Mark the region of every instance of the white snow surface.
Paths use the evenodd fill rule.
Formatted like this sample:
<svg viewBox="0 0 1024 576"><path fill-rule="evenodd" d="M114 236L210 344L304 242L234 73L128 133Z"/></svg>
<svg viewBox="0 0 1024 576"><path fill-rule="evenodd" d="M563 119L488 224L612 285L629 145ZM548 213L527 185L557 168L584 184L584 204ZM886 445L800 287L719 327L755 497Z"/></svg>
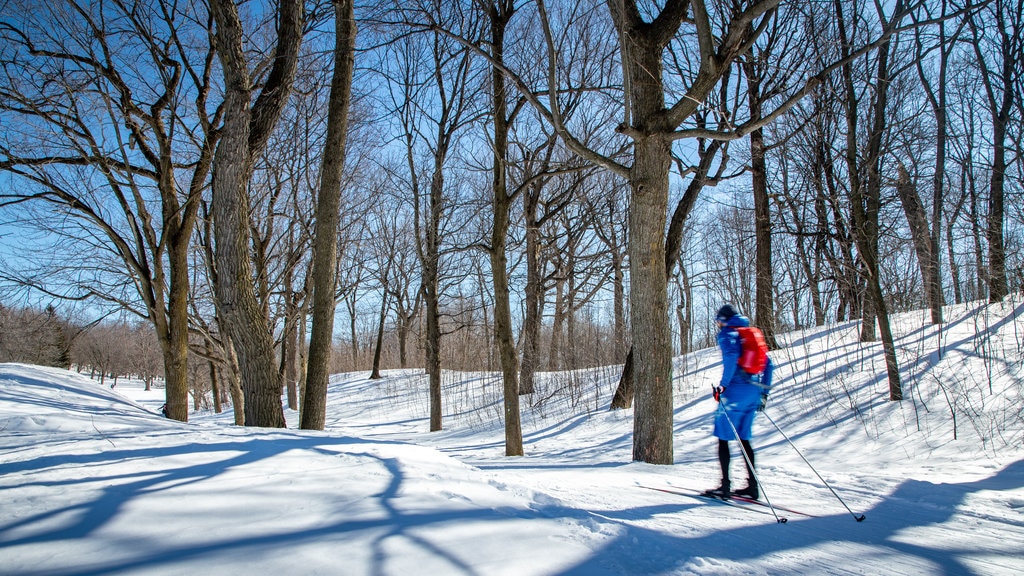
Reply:
<svg viewBox="0 0 1024 576"><path fill-rule="evenodd" d="M880 343L859 343L859 323L848 323L781 335L774 389L766 412L754 424L758 472L766 495L788 522L779 524L767 507L748 510L647 488L711 488L719 481L709 388L721 375L719 352L713 348L675 359L674 466L632 462L632 410L608 411L620 367L539 375L536 393L520 398L526 456L505 457L500 374L444 373L444 430L429 433L427 381L420 370L386 372L382 380L369 380L366 373L332 376L325 431L297 431L298 413L287 411L290 430L234 427L232 414L198 410L185 425L160 416L163 389L145 391L140 382L121 379L114 389L74 372L17 364L0 364L0 574L235 574L451 575L809 574L957 574L1018 575L1024 572L1024 309L1019 293L1003 303L946 307L946 324L932 326L927 311L894 316L905 401L891 403ZM734 448L733 482L744 484L743 462Z"/></svg>

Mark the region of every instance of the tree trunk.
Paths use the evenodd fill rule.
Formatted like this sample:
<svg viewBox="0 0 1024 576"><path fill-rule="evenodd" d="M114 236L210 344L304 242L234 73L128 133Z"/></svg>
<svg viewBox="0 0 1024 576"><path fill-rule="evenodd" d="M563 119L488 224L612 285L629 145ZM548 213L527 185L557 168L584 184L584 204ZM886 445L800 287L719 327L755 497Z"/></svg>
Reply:
<svg viewBox="0 0 1024 576"><path fill-rule="evenodd" d="M340 220L340 204L354 59L356 27L352 0L334 0L335 28L334 69L332 76L327 131L322 163L319 195L315 213L316 223L313 240L312 273L313 286L312 323L301 424L302 429L323 430L326 416L326 405L336 306L335 291L337 280L337 232Z"/></svg>
<svg viewBox="0 0 1024 576"><path fill-rule="evenodd" d="M712 162L723 145L721 141L713 141L700 154L700 162L694 175L683 196L677 204L673 212L665 239L665 268L666 280L672 273L676 262L681 256L683 231L687 220L695 205L701 191L706 185ZM633 403L633 350L632 345L628 352L621 377L609 409L628 409Z"/></svg>
<svg viewBox="0 0 1024 576"><path fill-rule="evenodd" d="M213 359L213 349L209 337L204 337L204 346L208 368L208 372L211 384L211 392L213 399L214 410L216 414L220 414L223 410L222 403L224 392L221 385L216 363Z"/></svg>
<svg viewBox="0 0 1024 576"><path fill-rule="evenodd" d="M964 303L960 275L960 268L957 262L955 249L954 234L955 225L959 217L967 198L967 177L964 173L961 179L961 190L960 197L955 206L946 223L946 249L949 262L950 272L954 294L954 303L959 304ZM965 173L967 169L965 165L961 170Z"/></svg>
<svg viewBox="0 0 1024 576"><path fill-rule="evenodd" d="M929 293L928 301L930 305L932 324L941 324L943 320L943 306L945 302L943 293L940 248L941 240L943 203L945 195L945 178L948 132L947 126L946 103L946 63L948 56L944 43L942 51L939 97L935 110L937 131L936 140L936 155L935 174L933 179L932 210L932 227L930 241L931 248L930 253L932 258L928 266L929 280L925 285Z"/></svg>
<svg viewBox="0 0 1024 576"><path fill-rule="evenodd" d="M359 362L359 348L357 324L358 319L357 300L357 292L352 288L344 297L344 299L349 316L349 348L351 356L352 368L353 370L357 369Z"/></svg>
<svg viewBox="0 0 1024 576"><path fill-rule="evenodd" d="M968 18L973 34L973 45L985 90L992 140L992 162L989 183L989 194L986 236L988 243L988 272L989 302L994 303L1002 301L1008 294L1009 288L1005 265L1004 223L1005 215L1005 179L1007 146L1006 141L1011 114L1019 98L1020 62L1024 54L1020 39L1020 31L1024 24L1024 2L1017 0L1011 3L995 2L991 7L995 21L982 24L988 34L990 28L996 28L990 32L1000 39L992 51L983 50L977 19L987 12L980 11L973 13ZM996 71L992 69L986 59L986 52L999 60Z"/></svg>
<svg viewBox="0 0 1024 576"><path fill-rule="evenodd" d="M245 401L245 424L254 426L285 427L281 400L281 384L274 365L274 350L269 320L254 291L252 268L248 250L250 241L248 186L253 171L253 159L265 148L267 140L288 98L294 77L304 21L302 1L282 0L275 59L259 97L253 102L253 89L243 44L243 32L236 5L231 0L214 0L209 4L216 23L216 41L225 81L224 120L214 162L212 186L214 228L217 270L216 295L224 322L222 328L235 346Z"/></svg>
<svg viewBox="0 0 1024 576"><path fill-rule="evenodd" d="M628 353L626 333L627 329L625 317L625 300L626 296L625 283L625 271L626 267L623 256L618 247L613 251L611 260L613 288L613 325L615 361L616 363Z"/></svg>
<svg viewBox="0 0 1024 576"><path fill-rule="evenodd" d="M299 311L298 301L299 295L291 290L291 280L290 275L285 284L285 314L281 345L281 360L279 373L286 390L287 401L289 409L298 411L297 374L296 364L297 360Z"/></svg>
<svg viewBox="0 0 1024 576"><path fill-rule="evenodd" d="M671 162L670 143L661 135L650 135L636 140L630 181L632 194L629 253L631 269L631 294L630 317L633 335L635 401L633 459L654 464L672 464L674 460L672 419L673 409L671 374L671 336L668 319L667 276L665 272L665 217L667 213L668 177ZM636 96L645 102L637 102L637 107L649 110L660 105L663 92L660 85L651 91L636 89ZM660 80L660 52L656 58L648 61L646 68ZM634 78L636 84L643 84L645 78Z"/></svg>
<svg viewBox="0 0 1024 576"><path fill-rule="evenodd" d="M519 385L520 395L532 394L534 390L534 375L539 365L542 304L541 292L543 288L540 248L540 229L537 213L540 201L541 183L534 183L523 192L527 278L524 295L524 318L521 337L523 346Z"/></svg>
<svg viewBox="0 0 1024 576"><path fill-rule="evenodd" d="M895 347L884 296L881 286L879 259L879 221L881 186L881 147L886 125L886 116L888 89L891 84L889 72L889 57L890 45L886 42L878 50L878 62L873 110L874 120L869 139L866 162L867 172L863 189L851 188L851 202L853 206L854 229L868 287L868 301L881 333L890 391L890 400L899 401L903 398ZM866 332L865 324L873 324L874 320L865 315L862 325L862 334Z"/></svg>
<svg viewBox="0 0 1024 576"><path fill-rule="evenodd" d="M1001 302L1008 294L1009 290L1005 266L1004 223L1004 192L1006 161L1006 147L1005 138L1007 121L1006 116L993 113L992 121L993 159L990 179L986 237L988 243L989 265L988 263L989 302L994 303ZM1007 87L1005 91L1010 92L1012 88Z"/></svg>
<svg viewBox="0 0 1024 576"><path fill-rule="evenodd" d="M375 343L373 361L370 379L381 379L380 368L384 332L384 328L387 316L387 290L382 293L381 310L379 317L378 329Z"/></svg>
<svg viewBox="0 0 1024 576"><path fill-rule="evenodd" d="M941 240L948 133L947 106L947 72L951 46L943 21L937 24L939 47L937 91L928 79L924 66L926 59L922 42L921 29L916 29L917 49L916 63L919 77L933 111L936 129L935 162L932 195L932 222L929 238L931 261L921 264L923 279L923 285L933 324L941 324L943 320L943 308L944 300L941 275ZM947 15L948 8L947 1L941 3L943 16ZM959 36L959 30L955 35Z"/></svg>
<svg viewBox="0 0 1024 576"><path fill-rule="evenodd" d="M565 318L565 305L564 301L565 285L565 281L564 277L560 277L556 282L555 293L555 299L553 304L554 312L552 323L551 336L548 356L547 371L558 371L562 365L561 360L562 353L561 348L562 344ZM558 274L562 274L561 269Z"/></svg>
<svg viewBox="0 0 1024 576"><path fill-rule="evenodd" d="M846 124L845 161L849 179L851 233L861 254L861 260L858 265L868 269L861 275L868 283L872 282L871 254L864 254L872 251L872 245L877 251L877 219L872 220L871 215L875 210L865 205L872 201L871 184L863 181L858 156L858 135L859 113L853 61L842 66L842 79L846 94L844 102ZM872 310L873 301L869 295L860 311L862 316L860 342L871 342L875 340L875 324ZM837 24L843 41L841 48L843 57L849 56L849 46L852 42L848 38L841 2L836 0ZM865 163L877 173L877 151L870 153ZM882 134L875 130L871 135L869 146L881 146ZM877 77L878 101L884 101L883 92L889 87L882 84L882 79ZM856 292L851 290L850 299L851 307L856 298ZM876 116L876 123L884 127L884 118ZM875 111L879 110L876 102ZM851 311L850 318L855 317ZM858 268L850 267L852 271Z"/></svg>
<svg viewBox="0 0 1024 576"><path fill-rule="evenodd" d="M440 356L441 338L439 293L440 225L443 196L443 172L444 152L439 150L435 152L435 165L429 193L429 220L426 227L425 254L423 265L423 288L426 320L426 368L429 378L430 431L438 431L442 429L441 362Z"/></svg>
<svg viewBox="0 0 1024 576"><path fill-rule="evenodd" d="M520 420L518 374L518 361L512 327L506 249L512 198L508 193L507 184L508 140L509 124L504 73L501 69L503 62L505 28L513 14L514 4L511 0L493 2L487 7L491 34L491 55L494 65L491 70L492 100L492 120L494 127L492 181L493 226L491 236L490 257L494 295L494 333L499 352L503 378L504 415L505 423L505 456L520 456L524 454Z"/></svg>
<svg viewBox="0 0 1024 576"><path fill-rule="evenodd" d="M768 191L766 153L763 129L756 129L749 134L751 159L750 168L754 209L755 239L756 243L755 256L755 322L761 330L770 349L778 348L775 336L775 315L773 297L774 285L772 263L771 230L771 215ZM747 84L748 101L751 121L759 121L762 117L761 78L754 59L768 54L757 52L752 50L742 62ZM751 28L748 33L754 34Z"/></svg>
<svg viewBox="0 0 1024 576"><path fill-rule="evenodd" d="M187 232L180 231L184 238L172 240L168 250L171 280L168 297L166 331L162 339L165 378L167 411L168 418L188 422L188 403L189 389L187 372L188 358L188 296L189 292L188 241L193 226L189 225ZM154 311L162 315L163 311Z"/></svg>
<svg viewBox="0 0 1024 576"><path fill-rule="evenodd" d="M233 344L227 336L223 334L222 339L222 345L224 349L227 369L228 389L232 404L234 420L235 425L242 426L246 425L245 414L245 403L246 399L242 386L238 364L238 359Z"/></svg>
<svg viewBox="0 0 1024 576"><path fill-rule="evenodd" d="M931 300L934 296L932 285L934 278L933 272L939 255L932 253L933 244L925 209L910 178L909 173L901 162L898 168L898 179L896 187L908 222L923 282L926 299L932 309L932 321L936 322L934 309L931 305Z"/></svg>
<svg viewBox="0 0 1024 576"><path fill-rule="evenodd" d="M976 277L974 298L983 298L987 293L986 288L989 284L988 271L984 263L984 252L982 240L981 218L979 206L980 198L977 187L977 183L972 161L969 156L967 161L970 166L968 172L970 181L968 189L969 190L972 239L973 240Z"/></svg>
<svg viewBox="0 0 1024 576"><path fill-rule="evenodd" d="M248 209L247 187L251 163L247 148L248 132L248 90L229 89L226 96L224 133L218 146L217 161L213 174L213 208L218 276L216 290L224 323L222 327L233 343L238 357L242 389L245 394L245 425L282 428L285 424L280 400L280 383L273 363L274 353L269 324L253 288L248 249Z"/></svg>

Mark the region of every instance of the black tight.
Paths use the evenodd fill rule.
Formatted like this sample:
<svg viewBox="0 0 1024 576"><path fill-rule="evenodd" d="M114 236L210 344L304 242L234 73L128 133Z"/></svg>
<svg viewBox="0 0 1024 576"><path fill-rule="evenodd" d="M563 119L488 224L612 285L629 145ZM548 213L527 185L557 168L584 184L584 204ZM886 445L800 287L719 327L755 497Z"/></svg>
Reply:
<svg viewBox="0 0 1024 576"><path fill-rule="evenodd" d="M728 482L730 477L729 474L729 469L731 458L730 450L728 441L719 439L718 444L718 455L722 472L723 481ZM745 462L748 472L748 478L752 484L754 481L754 474L752 468L754 464L754 450L749 440L741 440L742 448L747 456Z"/></svg>

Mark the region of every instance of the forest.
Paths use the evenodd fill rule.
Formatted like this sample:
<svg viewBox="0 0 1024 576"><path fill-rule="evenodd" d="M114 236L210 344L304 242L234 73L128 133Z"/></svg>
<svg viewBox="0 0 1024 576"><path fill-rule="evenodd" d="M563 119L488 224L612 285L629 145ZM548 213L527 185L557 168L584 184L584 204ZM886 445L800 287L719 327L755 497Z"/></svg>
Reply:
<svg viewBox="0 0 1024 576"><path fill-rule="evenodd" d="M889 314L923 308L941 325L943 305L978 300L998 302L1024 287L1021 137L1024 133L1024 0L728 0L331 0L1 1L0 12L0 361L24 361L163 380L169 417L182 421L207 401L234 410L236 425L283 427L283 405L300 411L302 429L323 429L328 376L342 371L422 368L429 376L430 430L443 428L440 389L444 370L483 369L501 374L506 455L523 454L518 408L539 372L623 365L613 408L633 408L633 459L672 464L672 357L714 344L713 311L729 301L763 329L771 346L783 331L859 319L861 341L883 343L889 401L904 398Z"/></svg>

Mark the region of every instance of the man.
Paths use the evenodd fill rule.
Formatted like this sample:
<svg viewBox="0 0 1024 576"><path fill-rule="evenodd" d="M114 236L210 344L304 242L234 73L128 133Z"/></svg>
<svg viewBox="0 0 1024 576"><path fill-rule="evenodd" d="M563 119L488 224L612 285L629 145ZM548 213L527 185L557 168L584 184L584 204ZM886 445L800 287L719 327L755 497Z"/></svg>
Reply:
<svg viewBox="0 0 1024 576"><path fill-rule="evenodd" d="M722 353L723 374L720 383L713 391L713 396L719 404L716 415L713 434L718 438L718 453L722 474L722 483L719 488L706 491L707 495L725 499L735 495L755 499L759 498L759 490L754 468L754 450L750 442L755 413L764 409L771 384L772 363L769 359L763 372L757 375L749 374L738 366L742 345L736 328L750 326L749 321L741 315L729 304L724 304L717 313L716 320L719 330L717 341ZM731 492L729 440L736 440L737 432L744 452L748 476L747 487Z"/></svg>

